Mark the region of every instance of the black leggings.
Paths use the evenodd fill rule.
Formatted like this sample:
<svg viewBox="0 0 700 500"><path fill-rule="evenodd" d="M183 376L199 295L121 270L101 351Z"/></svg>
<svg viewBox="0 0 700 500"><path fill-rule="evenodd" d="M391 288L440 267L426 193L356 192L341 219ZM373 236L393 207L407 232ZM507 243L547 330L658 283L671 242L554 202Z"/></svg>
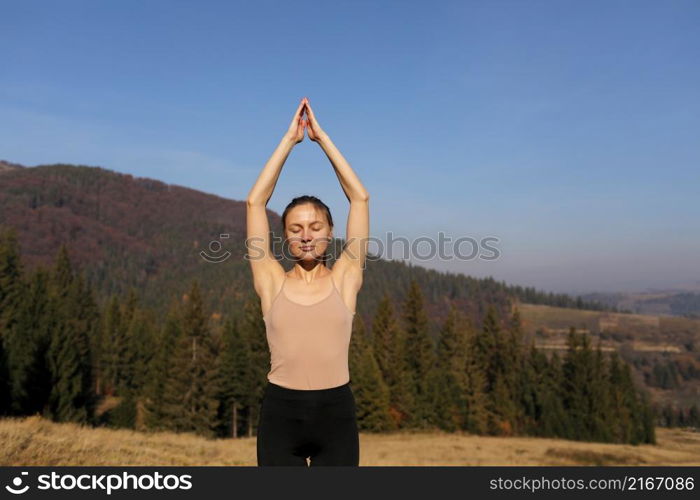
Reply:
<svg viewBox="0 0 700 500"><path fill-rule="evenodd" d="M268 381L262 401L257 434L257 456L258 466L282 465L307 466L306 457L310 457L310 465L334 465L359 466L359 439L356 417L355 400L349 382L337 387L315 390L299 390L286 388L272 383Z"/></svg>

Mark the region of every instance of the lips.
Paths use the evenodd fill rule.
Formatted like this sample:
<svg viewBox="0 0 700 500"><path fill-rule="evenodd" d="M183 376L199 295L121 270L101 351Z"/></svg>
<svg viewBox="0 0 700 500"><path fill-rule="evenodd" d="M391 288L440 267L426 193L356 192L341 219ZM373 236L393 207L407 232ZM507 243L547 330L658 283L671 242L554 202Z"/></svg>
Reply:
<svg viewBox="0 0 700 500"><path fill-rule="evenodd" d="M311 246L302 246L301 249L303 251L309 251L313 249L315 247Z"/></svg>

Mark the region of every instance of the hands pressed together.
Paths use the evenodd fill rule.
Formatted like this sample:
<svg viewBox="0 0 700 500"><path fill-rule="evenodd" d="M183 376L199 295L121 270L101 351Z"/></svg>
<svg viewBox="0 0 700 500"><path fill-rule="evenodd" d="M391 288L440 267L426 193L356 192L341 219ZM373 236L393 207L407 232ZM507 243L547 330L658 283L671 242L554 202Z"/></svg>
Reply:
<svg viewBox="0 0 700 500"><path fill-rule="evenodd" d="M286 135L285 136L297 144L303 140L305 130L308 135L310 140L317 142L326 135L325 134L315 117L314 113L310 106L308 98L304 97L301 101L296 111Z"/></svg>

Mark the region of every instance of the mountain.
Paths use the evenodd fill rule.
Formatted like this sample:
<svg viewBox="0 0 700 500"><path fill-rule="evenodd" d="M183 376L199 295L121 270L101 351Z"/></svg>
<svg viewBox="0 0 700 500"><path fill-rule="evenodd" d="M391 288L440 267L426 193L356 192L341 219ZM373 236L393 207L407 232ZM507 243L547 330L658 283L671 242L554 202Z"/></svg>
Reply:
<svg viewBox="0 0 700 500"><path fill-rule="evenodd" d="M595 301L620 310L636 314L664 315L673 316L682 316L700 319L700 290L690 288L686 289L651 290L643 292L613 293L594 293L582 295L582 299L589 301Z"/></svg>
<svg viewBox="0 0 700 500"><path fill-rule="evenodd" d="M200 280L207 305L217 314L240 312L244 299L254 295L249 263L244 259L246 226L245 202L233 200L152 179L132 176L93 166L61 164L51 164L32 167L4 169L0 175L0 223L17 229L23 260L30 268L39 265L51 265L60 244L65 243L75 266L83 270L103 301L111 293L122 294L133 286L141 293L145 304L164 312L171 299L185 294L194 279ZM503 313L509 312L514 292L505 284L489 278L479 279L431 270L397 261L368 259L363 288L358 299L358 314L371 314L384 292L399 303L411 279L416 279L424 292L429 314L435 321L445 317L451 300L479 322L488 304L493 304ZM280 236L281 216L268 209L271 231ZM343 242L336 240L336 248L340 248ZM286 268L292 267L290 262L282 262Z"/></svg>
<svg viewBox="0 0 700 500"><path fill-rule="evenodd" d="M24 166L19 164L8 162L4 160L0 160L0 174L4 171L19 169L20 168L24 168Z"/></svg>

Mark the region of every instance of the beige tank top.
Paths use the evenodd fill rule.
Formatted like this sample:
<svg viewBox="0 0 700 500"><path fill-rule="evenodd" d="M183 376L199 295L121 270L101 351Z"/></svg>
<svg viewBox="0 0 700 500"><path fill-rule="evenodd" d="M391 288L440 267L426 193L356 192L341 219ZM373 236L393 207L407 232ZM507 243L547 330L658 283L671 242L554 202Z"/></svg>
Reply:
<svg viewBox="0 0 700 500"><path fill-rule="evenodd" d="M306 390L326 389L339 386L349 382L348 356L354 313L345 305L331 274L319 279L330 281L331 291L325 298L313 304L305 305L292 301L285 293L286 274L281 288L263 319L266 326L266 333L271 359L271 368L266 377L272 383L291 389Z"/></svg>

